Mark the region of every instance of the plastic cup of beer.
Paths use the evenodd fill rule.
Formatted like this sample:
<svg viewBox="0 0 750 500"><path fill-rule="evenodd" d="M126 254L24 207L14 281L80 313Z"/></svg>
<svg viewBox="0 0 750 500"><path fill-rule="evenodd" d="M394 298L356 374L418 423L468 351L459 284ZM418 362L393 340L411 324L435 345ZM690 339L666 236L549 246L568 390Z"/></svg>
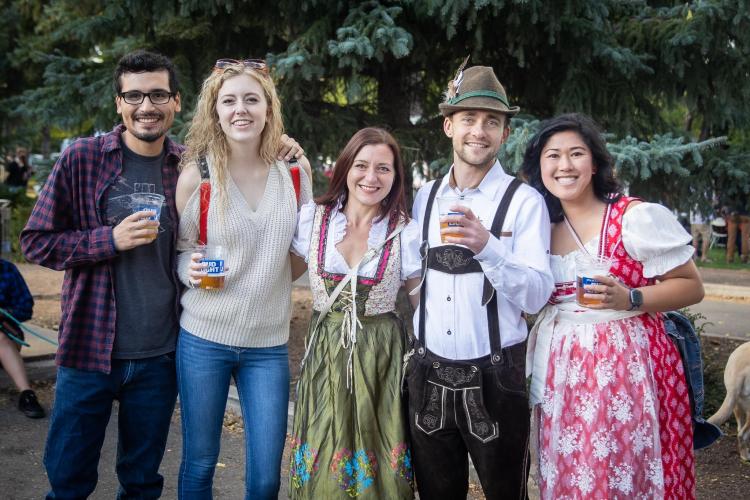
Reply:
<svg viewBox="0 0 750 500"><path fill-rule="evenodd" d="M441 219L446 216L459 215L464 216L463 212L452 210L453 207L460 206L469 209L471 208L471 199L457 196L439 196L437 198L439 215ZM462 224L457 222L445 222L441 220L440 225L441 230L450 227L462 227ZM447 243L445 239L447 237L461 237L461 235L457 233L453 233L449 232L445 233L441 232L441 243Z"/></svg>
<svg viewBox="0 0 750 500"><path fill-rule="evenodd" d="M133 213L144 211L155 211L155 216L144 217L144 219L159 221L161 212L165 199L164 195L153 193L147 193L140 192L132 194L133 206ZM158 233L154 233L152 239L156 239Z"/></svg>
<svg viewBox="0 0 750 500"><path fill-rule="evenodd" d="M216 246L209 245L205 246L200 246L196 251L204 255L199 262L208 264L205 270L206 275L201 278L199 287L208 290L218 290L223 288L226 275L225 268L225 249L221 246Z"/></svg>
<svg viewBox="0 0 750 500"><path fill-rule="evenodd" d="M604 257L596 257L581 253L576 255L575 259L576 279L576 301L579 305L584 306L597 305L602 303L603 298L586 298L583 294L588 293L584 287L588 285L598 285L602 283L594 279L594 276L608 276L612 263L611 259Z"/></svg>

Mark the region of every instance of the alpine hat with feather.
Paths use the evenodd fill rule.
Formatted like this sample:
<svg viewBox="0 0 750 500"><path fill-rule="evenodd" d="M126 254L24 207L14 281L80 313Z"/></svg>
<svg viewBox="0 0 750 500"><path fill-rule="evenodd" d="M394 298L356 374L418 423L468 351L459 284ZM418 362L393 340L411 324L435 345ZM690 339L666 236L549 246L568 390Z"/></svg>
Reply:
<svg viewBox="0 0 750 500"><path fill-rule="evenodd" d="M443 115L447 117L458 111L473 109L480 110L495 111L512 116L518 113L520 109L518 106L510 106L506 93L491 67L481 66L474 66L464 69L468 57L458 70L455 78L449 83L445 101L438 105Z"/></svg>

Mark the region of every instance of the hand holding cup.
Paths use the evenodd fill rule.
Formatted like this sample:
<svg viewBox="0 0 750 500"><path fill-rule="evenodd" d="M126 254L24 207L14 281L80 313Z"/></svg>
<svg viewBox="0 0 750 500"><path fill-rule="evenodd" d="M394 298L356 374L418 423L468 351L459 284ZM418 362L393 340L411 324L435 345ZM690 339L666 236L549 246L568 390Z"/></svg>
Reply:
<svg viewBox="0 0 750 500"><path fill-rule="evenodd" d="M224 283L228 268L225 264L225 252L223 246L200 245L191 255L191 261L188 270L189 283L192 288L199 288L207 290L218 290L224 288Z"/></svg>
<svg viewBox="0 0 750 500"><path fill-rule="evenodd" d="M158 233L159 221L151 219L156 216L156 211L141 211L135 212L124 219L116 226L113 229L113 238L116 251L126 251L139 246L153 242Z"/></svg>
<svg viewBox="0 0 750 500"><path fill-rule="evenodd" d="M196 288L200 287L202 278L206 276L206 270L207 264L202 261L203 257L203 253L196 251L191 254L190 258L191 260L188 269L188 278L191 288Z"/></svg>

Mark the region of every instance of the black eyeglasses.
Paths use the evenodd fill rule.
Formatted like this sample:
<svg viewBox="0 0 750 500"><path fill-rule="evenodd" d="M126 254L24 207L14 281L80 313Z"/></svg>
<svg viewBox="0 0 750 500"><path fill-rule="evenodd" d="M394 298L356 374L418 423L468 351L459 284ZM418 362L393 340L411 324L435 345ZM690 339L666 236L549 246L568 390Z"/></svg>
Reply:
<svg viewBox="0 0 750 500"><path fill-rule="evenodd" d="M266 61L261 59L251 59L239 60L223 58L216 61L214 68L214 70L224 70L231 66L242 65L259 71L266 74L268 73L268 67Z"/></svg>
<svg viewBox="0 0 750 500"><path fill-rule="evenodd" d="M142 103L147 96L151 103L157 105L166 104L176 94L163 90L155 90L157 91L148 92L134 91L122 92L118 95L128 104L133 105L138 105Z"/></svg>

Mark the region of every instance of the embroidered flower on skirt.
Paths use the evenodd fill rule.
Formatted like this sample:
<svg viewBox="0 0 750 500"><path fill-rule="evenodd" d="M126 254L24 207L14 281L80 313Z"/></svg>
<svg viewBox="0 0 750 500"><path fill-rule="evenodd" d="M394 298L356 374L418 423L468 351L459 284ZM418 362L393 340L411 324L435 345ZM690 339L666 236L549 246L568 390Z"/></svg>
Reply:
<svg viewBox="0 0 750 500"><path fill-rule="evenodd" d="M339 485L342 490L346 491L349 496L353 498L358 496L373 484L378 467L377 459L372 451L368 450L358 450L353 453L349 450L344 448L336 452L333 457L330 469Z"/></svg>
<svg viewBox="0 0 750 500"><path fill-rule="evenodd" d="M391 467L396 474L407 481L411 484L413 480L413 471L410 451L406 443L398 443L392 450L390 463Z"/></svg>
<svg viewBox="0 0 750 500"><path fill-rule="evenodd" d="M290 470L290 477L291 483L294 488L300 488L309 481L311 477L318 469L318 450L312 448L306 443L302 443L298 438L294 438L292 444Z"/></svg>

